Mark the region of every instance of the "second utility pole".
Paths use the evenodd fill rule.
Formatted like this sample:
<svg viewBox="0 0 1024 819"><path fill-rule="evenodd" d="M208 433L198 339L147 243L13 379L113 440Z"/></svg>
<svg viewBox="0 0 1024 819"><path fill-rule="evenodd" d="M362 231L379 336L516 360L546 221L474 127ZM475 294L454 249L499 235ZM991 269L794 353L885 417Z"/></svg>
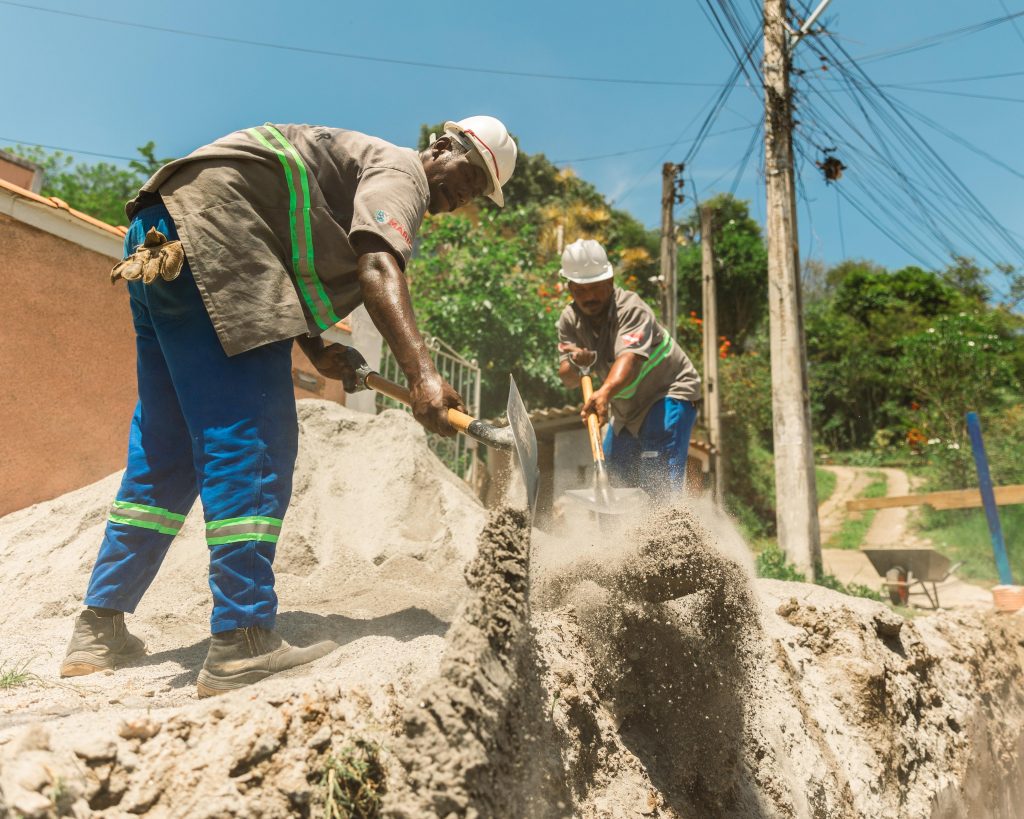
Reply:
<svg viewBox="0 0 1024 819"><path fill-rule="evenodd" d="M702 266L703 392L706 423L714 460L714 496L719 504L724 504L725 471L721 430L721 415L719 379L719 339L717 326L717 301L714 266L713 233L714 212L711 207L705 205L700 207Z"/></svg>
<svg viewBox="0 0 1024 819"><path fill-rule="evenodd" d="M678 321L677 315L678 307L676 264L676 243L675 239L674 206L681 198L677 191L677 176L683 169L682 164L664 163L662 171L662 191L661 204L662 208L660 262L660 274L662 319L665 327L672 339L676 341Z"/></svg>
<svg viewBox="0 0 1024 819"><path fill-rule="evenodd" d="M810 579L815 578L821 562L807 368L800 283L793 154L790 36L786 21L786 0L764 0L765 160L772 402L777 526L779 543L789 559Z"/></svg>

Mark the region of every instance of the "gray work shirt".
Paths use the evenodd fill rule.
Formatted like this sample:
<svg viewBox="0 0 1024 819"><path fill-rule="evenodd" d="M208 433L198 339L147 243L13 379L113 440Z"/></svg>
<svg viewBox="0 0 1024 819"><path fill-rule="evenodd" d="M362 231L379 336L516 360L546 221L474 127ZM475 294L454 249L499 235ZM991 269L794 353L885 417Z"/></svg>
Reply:
<svg viewBox="0 0 1024 819"><path fill-rule="evenodd" d="M174 222L205 305L225 352L230 355L303 334L317 336L362 303L352 238L362 232L376 235L387 243L404 266L412 254L413 242L429 202L428 183L418 153L358 132L318 126L269 124L235 132L159 169L125 210L131 215L146 201L145 193L158 192Z"/></svg>
<svg viewBox="0 0 1024 819"><path fill-rule="evenodd" d="M560 361L568 359L571 354L562 350L566 344L597 351L597 357L594 369L602 380L606 378L616 358L627 351L645 360L636 378L613 396L610 403L616 427L638 435L647 412L655 402L666 396L694 402L701 398L701 379L690 359L658 323L651 308L634 292L615 287L607 313L601 322L586 316L572 302L564 309L558 321Z"/></svg>

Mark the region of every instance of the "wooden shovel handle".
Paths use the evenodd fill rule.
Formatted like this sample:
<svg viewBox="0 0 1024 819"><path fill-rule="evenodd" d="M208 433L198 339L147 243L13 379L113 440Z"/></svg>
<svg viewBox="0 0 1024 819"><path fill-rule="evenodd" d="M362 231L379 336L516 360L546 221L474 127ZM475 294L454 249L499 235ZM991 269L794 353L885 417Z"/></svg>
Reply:
<svg viewBox="0 0 1024 819"><path fill-rule="evenodd" d="M412 400L410 392L407 388L389 381L376 373L369 373L365 379L365 386L408 406L412 406ZM466 432L475 420L472 416L453 408L448 408L448 422L459 431Z"/></svg>
<svg viewBox="0 0 1024 819"><path fill-rule="evenodd" d="M590 413L587 417L587 425L593 458L596 462L604 460L603 450L600 433L600 422L596 413ZM593 393L592 377L589 375L581 375L581 383L584 405L589 401Z"/></svg>

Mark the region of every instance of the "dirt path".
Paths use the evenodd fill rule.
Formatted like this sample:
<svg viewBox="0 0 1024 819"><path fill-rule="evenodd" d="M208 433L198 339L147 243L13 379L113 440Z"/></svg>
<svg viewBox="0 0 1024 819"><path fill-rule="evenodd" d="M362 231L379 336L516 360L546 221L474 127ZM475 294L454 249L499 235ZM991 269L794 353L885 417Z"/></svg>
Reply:
<svg viewBox="0 0 1024 819"><path fill-rule="evenodd" d="M819 508L822 544L827 543L829 538L838 531L849 514L846 510L846 501L853 500L871 481L871 473L883 473L887 481L887 497L913 494L914 482L904 470L898 468L827 466L823 468L836 474L837 479L835 491ZM929 547L931 542L913 532L910 526L911 516L917 512L914 508L898 507L877 511L861 546L872 548ZM841 549L822 549L824 570L844 583L857 583L877 588L880 580L872 565L860 551ZM988 590L952 577L938 586L939 598L944 608L991 608L991 597Z"/></svg>
<svg viewBox="0 0 1024 819"><path fill-rule="evenodd" d="M847 501L857 497L869 483L866 469L844 466L826 466L822 468L836 475L836 486L831 496L818 507L821 543L826 543L841 527L847 516L845 505Z"/></svg>

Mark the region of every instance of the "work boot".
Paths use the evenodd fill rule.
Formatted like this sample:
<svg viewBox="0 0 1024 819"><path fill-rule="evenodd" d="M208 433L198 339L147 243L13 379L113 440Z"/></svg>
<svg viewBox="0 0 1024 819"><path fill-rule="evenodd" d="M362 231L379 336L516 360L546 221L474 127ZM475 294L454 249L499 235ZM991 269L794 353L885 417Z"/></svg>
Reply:
<svg viewBox="0 0 1024 819"><path fill-rule="evenodd" d="M274 631L257 626L251 626L212 635L208 656L198 678L197 686L199 698L212 696L249 685L281 671L311 662L324 656L340 646L332 641L323 641L307 647L293 647Z"/></svg>
<svg viewBox="0 0 1024 819"><path fill-rule="evenodd" d="M125 625L123 612L102 613L88 607L77 617L68 649L60 670L60 677L80 676L107 670L112 670L127 664L145 654L145 643L128 632Z"/></svg>

